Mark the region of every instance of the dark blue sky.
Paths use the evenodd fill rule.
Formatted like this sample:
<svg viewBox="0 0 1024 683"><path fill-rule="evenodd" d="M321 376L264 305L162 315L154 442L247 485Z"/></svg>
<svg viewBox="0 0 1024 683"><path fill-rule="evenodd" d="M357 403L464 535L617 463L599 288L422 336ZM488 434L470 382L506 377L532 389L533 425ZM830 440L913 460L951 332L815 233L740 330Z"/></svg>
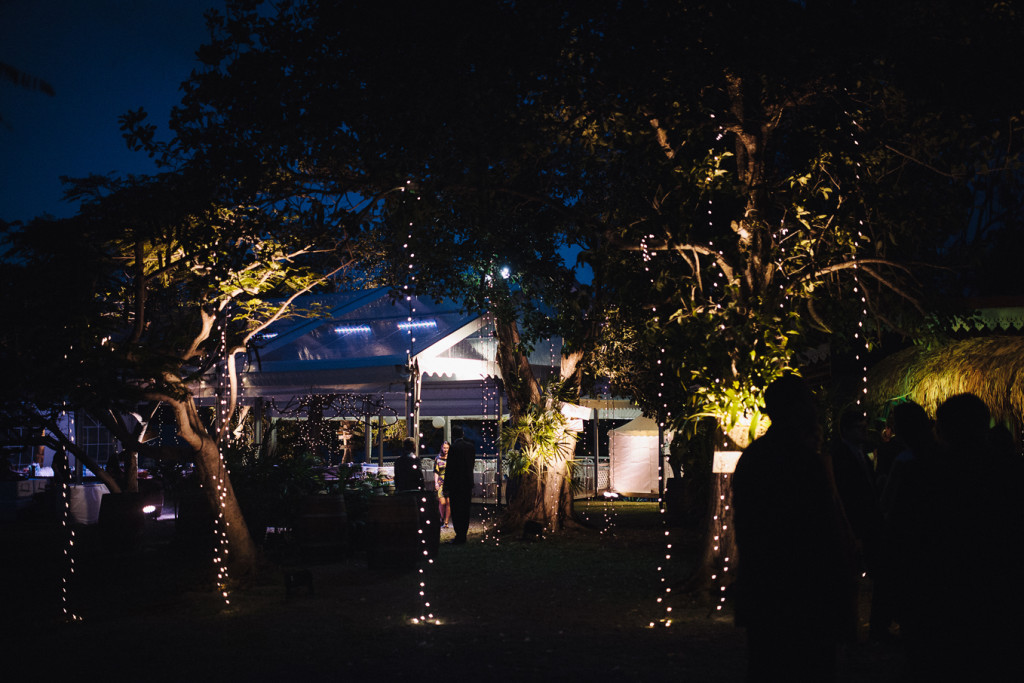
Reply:
<svg viewBox="0 0 1024 683"><path fill-rule="evenodd" d="M57 94L53 97L0 83L0 219L26 220L45 212L60 216L70 215L75 208L61 201L62 187L58 177L112 172L147 172L153 168L147 157L127 151L118 128L118 115L143 106L154 124L165 124L170 108L180 100L178 87L196 65L194 52L208 37L202 12L209 7L223 8L222 0L0 0L0 60L51 83Z"/></svg>

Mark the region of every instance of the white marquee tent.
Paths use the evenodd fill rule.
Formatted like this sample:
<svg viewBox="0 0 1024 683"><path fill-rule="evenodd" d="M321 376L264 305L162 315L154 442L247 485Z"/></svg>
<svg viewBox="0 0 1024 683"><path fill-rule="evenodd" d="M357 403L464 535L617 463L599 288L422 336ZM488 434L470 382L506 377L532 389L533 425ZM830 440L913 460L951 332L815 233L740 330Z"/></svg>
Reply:
<svg viewBox="0 0 1024 683"><path fill-rule="evenodd" d="M658 424L650 418L640 416L621 426L608 431L610 464L610 489L623 495L648 496L659 493L658 473L659 467L659 435ZM670 468L666 468L665 477L671 476Z"/></svg>

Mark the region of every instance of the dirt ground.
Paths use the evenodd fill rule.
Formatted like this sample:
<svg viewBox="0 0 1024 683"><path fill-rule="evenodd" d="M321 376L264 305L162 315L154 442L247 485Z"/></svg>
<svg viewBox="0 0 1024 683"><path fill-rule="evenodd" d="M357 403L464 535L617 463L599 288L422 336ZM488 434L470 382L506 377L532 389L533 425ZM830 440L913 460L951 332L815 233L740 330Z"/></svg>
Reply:
<svg viewBox="0 0 1024 683"><path fill-rule="evenodd" d="M490 510L477 507L468 545L442 545L434 562L412 571L369 571L365 552L353 551L341 557L312 557L278 548L253 586L233 592L227 605L215 590L212 555L203 543L184 543L174 531L174 521L149 521L142 548L114 551L102 548L94 529L79 529L71 575L61 528L47 521L7 522L0 527L3 556L5 674L33 675L38 680L97 671L107 680L182 681L334 681L379 678L426 681L515 680L538 675L565 680L604 679L742 682L745 668L743 632L734 627L728 605L717 613L710 594L686 595L676 590L661 604L657 599L686 576L695 551L672 530L668 536L654 503L578 502L577 511L594 527L533 541L496 537L487 530ZM873 646L862 640L842 652L840 682L901 680L904 665L898 649ZM287 591L285 573L311 579ZM429 612L438 623L424 625L414 620ZM672 626L660 624L671 605ZM65 606L82 620L63 619Z"/></svg>

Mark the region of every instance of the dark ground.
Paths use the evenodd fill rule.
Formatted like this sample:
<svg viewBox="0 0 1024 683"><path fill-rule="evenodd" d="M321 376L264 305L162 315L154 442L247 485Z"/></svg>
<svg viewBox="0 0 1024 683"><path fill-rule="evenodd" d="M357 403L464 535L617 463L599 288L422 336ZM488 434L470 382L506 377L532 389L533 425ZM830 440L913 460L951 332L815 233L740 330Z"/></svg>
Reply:
<svg viewBox="0 0 1024 683"><path fill-rule="evenodd" d="M4 680L51 680L95 671L107 681L357 681L372 678L426 681L517 680L538 675L568 681L611 678L708 682L742 682L745 665L743 632L734 627L728 609L715 615L709 595L687 596L672 592L673 625L648 627L665 615L658 566L666 551L665 529L654 503L578 502L576 510L604 531L572 531L535 542L486 536L479 506L467 546L443 546L423 576L424 590L440 625L415 625L411 620L423 612L418 572L370 571L363 551L332 559L302 557L285 549L275 555L279 563L268 562L254 586L233 592L228 607L215 591L212 555L203 544L183 543L172 521L150 521L140 550L104 551L94 528L81 529L74 550L75 572L68 585L67 603L83 620L69 623L62 618L61 582L67 574L61 528L40 519L0 523L5 599L3 609ZM899 650L871 645L862 640L842 653L840 681L898 681L903 672ZM664 569L669 585L684 578L694 552L673 530L673 559ZM314 588L285 593L284 568L309 569Z"/></svg>

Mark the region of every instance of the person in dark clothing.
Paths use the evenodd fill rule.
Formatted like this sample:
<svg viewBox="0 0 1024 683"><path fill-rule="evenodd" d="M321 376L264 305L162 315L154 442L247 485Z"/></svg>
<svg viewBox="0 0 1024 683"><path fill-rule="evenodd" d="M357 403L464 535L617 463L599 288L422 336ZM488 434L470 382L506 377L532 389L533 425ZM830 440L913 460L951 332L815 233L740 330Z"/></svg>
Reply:
<svg viewBox="0 0 1024 683"><path fill-rule="evenodd" d="M415 442L411 439L405 439L403 443L404 454L394 462L394 482L396 491L413 490L422 490L424 486L424 481L419 459L415 453Z"/></svg>
<svg viewBox="0 0 1024 683"><path fill-rule="evenodd" d="M907 582L914 580L908 574L908 551L916 541L907 535L916 533L908 522L916 514L912 493L920 467L927 467L937 448L931 421L923 407L912 401L902 401L892 408L890 420L893 437L890 442L896 452L881 492L880 507L883 521L878 566L872 588L872 616L869 635L875 641L887 641L890 637L890 627L893 622L903 625L904 603L908 588Z"/></svg>
<svg viewBox="0 0 1024 683"><path fill-rule="evenodd" d="M733 478L734 526L738 551L735 612L737 624L748 630L748 681L827 681L835 679L838 644L855 634L857 574L853 559L853 541L825 457L820 453L821 434L811 391L801 378L788 374L772 383L765 392L766 410L772 422L768 430L742 453Z"/></svg>
<svg viewBox="0 0 1024 683"><path fill-rule="evenodd" d="M455 535L451 543L462 544L466 543L470 517L475 459L475 445L464 438L462 427L452 427L453 442L448 455L443 486L443 494L449 501L452 523Z"/></svg>
<svg viewBox="0 0 1024 683"><path fill-rule="evenodd" d="M1020 582L1024 561L1011 547L1024 535L1024 512L1021 505L1022 476L1018 464L995 453L990 441L990 416L987 406L974 394L959 394L946 399L936 411L935 428L938 444L933 457L923 460L904 489L907 513L902 521L907 560L902 584L905 590L901 629L911 665L913 681L963 681L962 672L969 671L972 680L1017 680L1024 676L1024 667L1016 650L1023 637L1021 613L1024 608L1024 591Z"/></svg>
<svg viewBox="0 0 1024 683"><path fill-rule="evenodd" d="M836 487L855 538L861 547L865 562L869 571L876 540L881 527L881 515L874 479L874 469L866 451L867 431L865 416L859 408L849 408L840 415L837 435L833 440L831 452L833 470Z"/></svg>
<svg viewBox="0 0 1024 683"><path fill-rule="evenodd" d="M885 573L882 546L882 516L873 465L867 450L867 420L860 406L851 406L841 413L831 449L831 463L836 488L856 544L858 568L876 582ZM882 591L872 592L870 627L872 637L884 641L891 621L891 612L885 592L885 578L882 577Z"/></svg>

